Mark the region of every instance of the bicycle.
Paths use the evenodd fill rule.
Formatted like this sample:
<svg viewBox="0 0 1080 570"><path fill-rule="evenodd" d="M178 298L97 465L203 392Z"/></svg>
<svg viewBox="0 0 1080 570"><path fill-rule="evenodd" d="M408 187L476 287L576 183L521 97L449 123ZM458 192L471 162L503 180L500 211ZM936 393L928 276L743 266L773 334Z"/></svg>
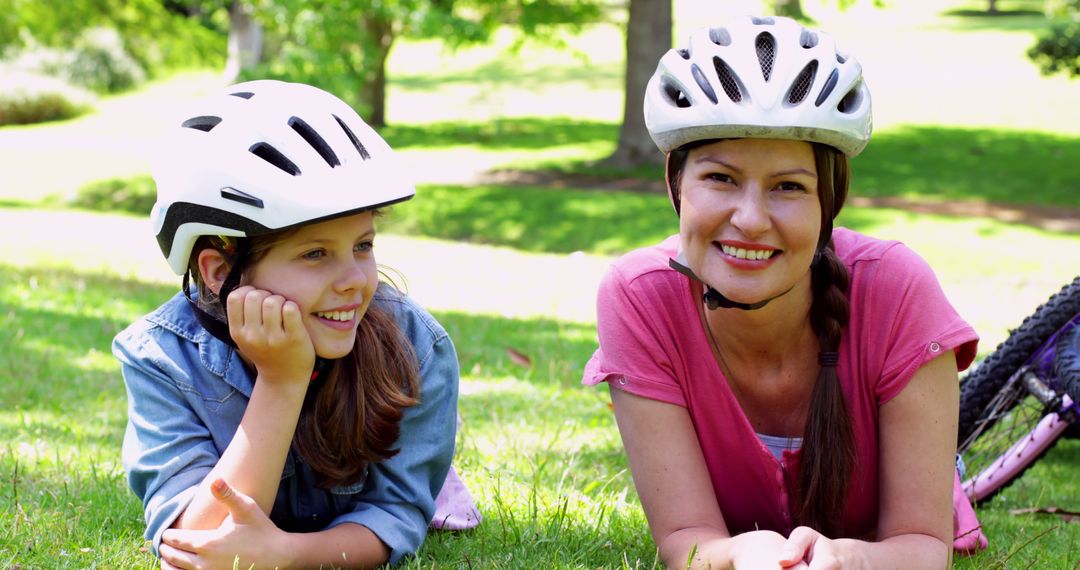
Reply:
<svg viewBox="0 0 1080 570"><path fill-rule="evenodd" d="M967 475L963 484L965 494L976 504L986 502L1018 478L1042 457L1064 436L1073 437L1080 436L1080 295L1080 277L1077 277L1032 313L986 358L964 377L961 385L958 451Z"/></svg>

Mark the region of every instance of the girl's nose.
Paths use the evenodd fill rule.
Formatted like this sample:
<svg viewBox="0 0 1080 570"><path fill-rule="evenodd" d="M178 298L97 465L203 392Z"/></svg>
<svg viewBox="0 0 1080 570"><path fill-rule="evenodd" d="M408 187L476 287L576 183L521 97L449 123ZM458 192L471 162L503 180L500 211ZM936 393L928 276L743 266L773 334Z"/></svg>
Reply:
<svg viewBox="0 0 1080 570"><path fill-rule="evenodd" d="M335 284L335 289L340 292L346 292L364 288L367 284L368 278L366 267L371 261L351 259L344 263Z"/></svg>

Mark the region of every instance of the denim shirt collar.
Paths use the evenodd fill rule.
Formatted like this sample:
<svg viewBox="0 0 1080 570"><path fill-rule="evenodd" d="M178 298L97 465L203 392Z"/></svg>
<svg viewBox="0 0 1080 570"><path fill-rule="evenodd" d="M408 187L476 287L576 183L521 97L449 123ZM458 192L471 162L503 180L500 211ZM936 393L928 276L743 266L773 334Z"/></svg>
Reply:
<svg viewBox="0 0 1080 570"><path fill-rule="evenodd" d="M182 293L177 293L173 298L147 317L148 321L196 344L198 348L200 361L207 371L219 377L226 383L247 397L251 396L255 378L254 374L248 370L240 356L239 352L211 334L199 323L189 302Z"/></svg>

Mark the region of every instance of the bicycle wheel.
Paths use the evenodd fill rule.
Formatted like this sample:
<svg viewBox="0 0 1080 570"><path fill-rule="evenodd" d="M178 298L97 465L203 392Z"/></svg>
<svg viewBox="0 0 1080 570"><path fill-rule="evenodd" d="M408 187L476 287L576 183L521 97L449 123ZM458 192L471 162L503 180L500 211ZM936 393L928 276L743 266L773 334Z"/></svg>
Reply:
<svg viewBox="0 0 1080 570"><path fill-rule="evenodd" d="M1059 383L1070 397L1074 403L1080 403L1080 324L1076 324L1069 333L1061 336L1057 344L1055 359L1055 374ZM1065 431L1064 438L1080 439L1080 423L1075 417L1071 426Z"/></svg>
<svg viewBox="0 0 1080 570"><path fill-rule="evenodd" d="M989 431L1020 399L1018 394L1000 394L1004 391L1015 390L1023 391L1023 387L1018 385L1007 386L1008 380L1016 374L1047 341L1051 336L1080 312L1080 276L1049 299L1022 322L1020 326L971 372L967 374L961 384L958 444L961 450L968 446L974 433ZM1028 432L1037 423L1037 419L1026 426Z"/></svg>
<svg viewBox="0 0 1080 570"><path fill-rule="evenodd" d="M1055 412L1048 413L1038 400L1024 391L1013 391L1022 395L1022 399L987 432L974 439L971 444L961 455L971 476L963 482L964 491L972 502L978 504L989 500L1017 479L1029 468L1048 452L1070 426L1070 421L1062 418ZM1071 405L1071 401L1066 394L1063 404L1064 408Z"/></svg>
<svg viewBox="0 0 1080 570"><path fill-rule="evenodd" d="M1054 369L1059 383L1074 402L1080 402L1080 324L1073 327L1071 331L1061 336L1056 346L1055 365Z"/></svg>

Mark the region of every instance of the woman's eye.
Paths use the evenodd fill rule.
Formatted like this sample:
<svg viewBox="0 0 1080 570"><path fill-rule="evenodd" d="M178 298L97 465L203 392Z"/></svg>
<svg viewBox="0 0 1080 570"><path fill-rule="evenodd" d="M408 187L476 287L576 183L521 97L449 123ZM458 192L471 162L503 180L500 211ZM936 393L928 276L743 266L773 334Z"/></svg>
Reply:
<svg viewBox="0 0 1080 570"><path fill-rule="evenodd" d="M706 179L715 182L728 184L729 183L733 183L734 179L729 175L722 173L717 172L713 172L706 175Z"/></svg>
<svg viewBox="0 0 1080 570"><path fill-rule="evenodd" d="M319 249L313 250L303 253L302 256L304 259L311 260L315 260L320 259L325 256L325 251Z"/></svg>
<svg viewBox="0 0 1080 570"><path fill-rule="evenodd" d="M373 241L364 241L357 244L354 248L356 252L363 253L369 252L373 250L374 245Z"/></svg>
<svg viewBox="0 0 1080 570"><path fill-rule="evenodd" d="M783 182L778 184L777 188L782 191L792 191L796 192L805 191L805 186L799 183L795 182Z"/></svg>

